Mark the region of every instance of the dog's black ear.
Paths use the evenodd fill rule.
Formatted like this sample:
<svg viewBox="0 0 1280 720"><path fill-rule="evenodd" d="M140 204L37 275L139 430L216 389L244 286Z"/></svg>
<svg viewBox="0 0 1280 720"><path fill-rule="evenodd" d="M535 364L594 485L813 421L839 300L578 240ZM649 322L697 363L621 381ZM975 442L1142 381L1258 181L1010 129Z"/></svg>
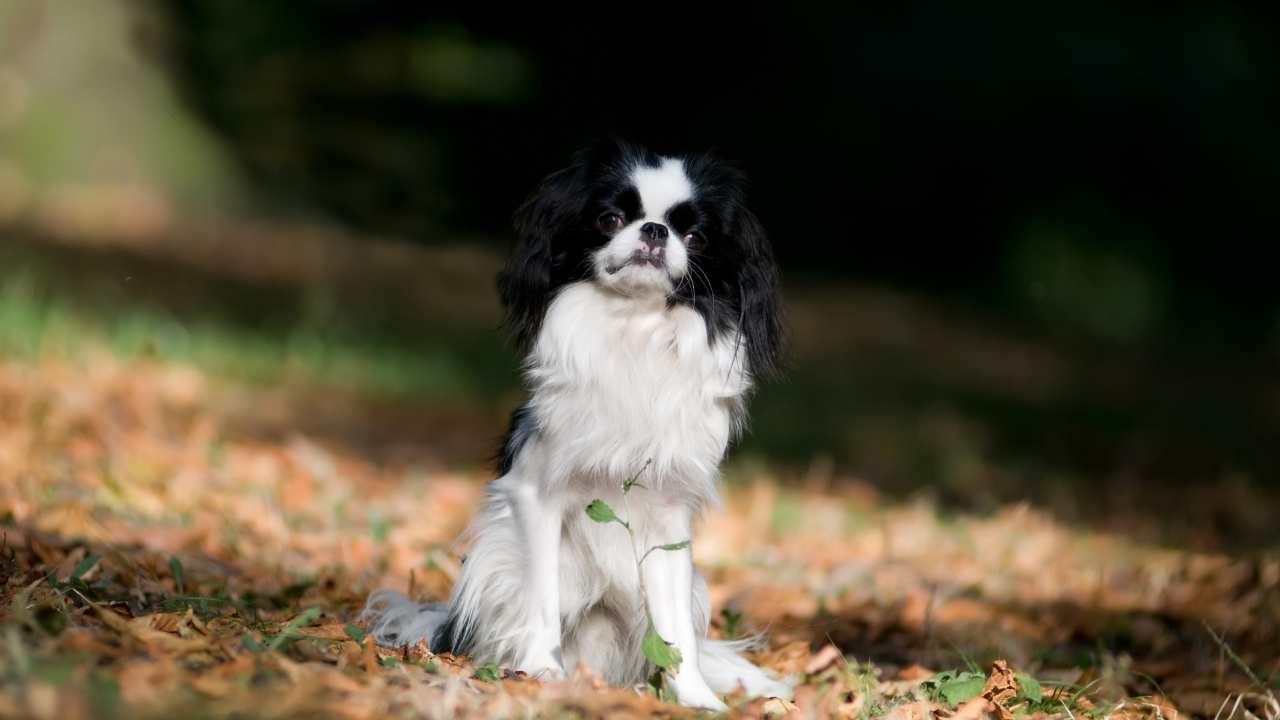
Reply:
<svg viewBox="0 0 1280 720"><path fill-rule="evenodd" d="M785 323L781 307L779 274L765 230L756 216L748 208L740 207L737 212L735 234L743 255L738 278L738 296L740 307L740 330L745 341L746 355L752 375L762 380L778 375L782 369L785 340Z"/></svg>
<svg viewBox="0 0 1280 720"><path fill-rule="evenodd" d="M519 208L514 215L515 244L498 278L498 287L508 329L512 333L521 352L527 352L536 338L554 291L553 282L558 263L564 262L563 236L572 230L579 221L586 201L586 183L587 167L580 153L573 164L546 177L528 199Z"/></svg>

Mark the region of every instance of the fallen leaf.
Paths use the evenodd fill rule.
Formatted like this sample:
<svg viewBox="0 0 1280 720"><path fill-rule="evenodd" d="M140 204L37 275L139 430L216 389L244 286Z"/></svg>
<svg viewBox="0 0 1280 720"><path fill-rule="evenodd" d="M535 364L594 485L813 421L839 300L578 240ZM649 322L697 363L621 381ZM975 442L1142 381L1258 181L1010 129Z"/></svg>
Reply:
<svg viewBox="0 0 1280 720"><path fill-rule="evenodd" d="M184 623L186 618L185 614L177 613L157 613L152 615L136 618L133 622L138 622L145 623L146 626L157 631L175 634L178 634L180 628Z"/></svg>
<svg viewBox="0 0 1280 720"><path fill-rule="evenodd" d="M299 628L293 631L297 636L304 637L328 640L344 640L355 639L349 634L347 626L341 623L331 623L324 625Z"/></svg>
<svg viewBox="0 0 1280 720"><path fill-rule="evenodd" d="M364 644L363 659L365 667L366 673L373 677L378 677L381 673L380 663L373 636L366 636Z"/></svg>
<svg viewBox="0 0 1280 720"><path fill-rule="evenodd" d="M948 720L983 720L991 715L989 701L983 697L977 697L962 704Z"/></svg>
<svg viewBox="0 0 1280 720"><path fill-rule="evenodd" d="M1005 660L997 660L993 662L991 672L980 694L995 708L1002 720L1012 720L1014 714L1008 709L1007 704L1018 696L1019 690L1017 679Z"/></svg>
<svg viewBox="0 0 1280 720"><path fill-rule="evenodd" d="M807 675L814 675L832 666L838 661L843 660L843 655L839 649L833 645L828 644L818 651L806 664L803 671Z"/></svg>
<svg viewBox="0 0 1280 720"><path fill-rule="evenodd" d="M899 670L897 674L897 679L905 681L920 681L936 675L936 671L928 669L918 664L913 664Z"/></svg>
<svg viewBox="0 0 1280 720"><path fill-rule="evenodd" d="M914 702L899 705L891 709L885 716L886 720L932 720L936 706L927 702Z"/></svg>

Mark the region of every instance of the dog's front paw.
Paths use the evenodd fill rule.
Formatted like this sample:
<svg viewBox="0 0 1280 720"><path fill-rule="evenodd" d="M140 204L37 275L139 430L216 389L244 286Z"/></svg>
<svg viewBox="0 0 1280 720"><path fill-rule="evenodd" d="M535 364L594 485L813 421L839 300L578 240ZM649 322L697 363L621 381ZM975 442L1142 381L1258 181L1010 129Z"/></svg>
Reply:
<svg viewBox="0 0 1280 720"><path fill-rule="evenodd" d="M703 679L699 677L695 679L681 678L672 683L679 704L689 707L699 708L717 712L727 711L728 707L710 688Z"/></svg>
<svg viewBox="0 0 1280 720"><path fill-rule="evenodd" d="M536 651L528 653L520 661L515 664L514 669L521 671L533 678L543 681L556 681L565 679L567 675L563 667L560 648L558 646L546 651Z"/></svg>

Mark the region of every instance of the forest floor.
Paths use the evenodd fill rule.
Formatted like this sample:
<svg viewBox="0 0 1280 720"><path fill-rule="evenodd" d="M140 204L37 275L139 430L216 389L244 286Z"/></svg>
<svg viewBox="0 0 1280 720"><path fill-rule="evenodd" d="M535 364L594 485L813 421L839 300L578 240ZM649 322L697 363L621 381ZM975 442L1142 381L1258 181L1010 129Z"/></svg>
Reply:
<svg viewBox="0 0 1280 720"><path fill-rule="evenodd" d="M487 474L450 471L408 447L389 454L297 433L288 422L244 424L245 416L288 417L270 405L306 403L305 396L270 395L211 376L192 366L98 352L0 363L0 717L74 718L205 717L612 717L689 716L651 688L609 688L583 670L565 682L543 683L499 667L473 665L465 658L375 647L355 618L369 591L390 586L423 599L444 599L460 567L456 539L481 496ZM834 478L820 467L784 483L767 467L739 463L728 470L725 506L707 516L694 541L694 555L710 583L717 636L765 633L752 659L799 682L794 700L728 698L734 716L946 718L1022 717L1276 718L1280 655L1280 559L1179 551L1065 525L1024 504L981 515L946 512L928 501L891 502L866 483Z"/></svg>
<svg viewBox="0 0 1280 720"><path fill-rule="evenodd" d="M463 658L375 647L356 619L369 592L389 586L426 601L446 598L466 549L456 543L492 474L481 462L518 394L510 356L498 339L490 278L495 258L464 247L425 251L396 244L240 228L143 244L0 239L0 718L605 717L691 716L654 687L609 688L585 671L551 684ZM1241 471L1218 483L1168 484L1167 469L1195 475L1215 449L1194 433L1207 423L1259 449L1279 416L1275 377L1239 372L1158 375L1133 354L1072 354L889 292L813 292L797 281L792 310L803 373L756 399L756 437L725 469L725 506L708 513L694 539L693 553L711 588L715 637L763 636L752 659L797 683L794 700L727 698L735 716L966 719L981 717L1280 719L1280 558L1275 551L1275 503ZM1140 466L1101 476L994 457L1010 446L1033 458L1063 453L1062 438L1175 458L1174 467ZM1164 437L1148 416L1125 416L1126 390L1164 399L1170 387L1188 388L1152 413L1187 406L1196 412ZM869 476L852 477L820 451L852 440ZM904 466L915 474L885 482Z"/></svg>

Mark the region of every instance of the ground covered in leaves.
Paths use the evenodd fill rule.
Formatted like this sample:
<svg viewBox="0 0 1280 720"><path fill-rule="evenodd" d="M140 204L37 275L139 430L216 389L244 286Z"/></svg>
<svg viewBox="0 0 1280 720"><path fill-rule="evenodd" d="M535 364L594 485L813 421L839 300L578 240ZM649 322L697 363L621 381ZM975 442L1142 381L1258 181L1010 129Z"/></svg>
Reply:
<svg viewBox="0 0 1280 720"><path fill-rule="evenodd" d="M688 716L652 688L609 688L584 671L561 683L546 683L417 647L401 652L376 647L354 621L366 594L379 587L397 587L425 600L446 598L463 549L453 543L481 495L487 472L453 472L405 447L392 454L292 432L287 413L266 404L294 402L211 378L189 367L90 354L76 360L0 361L0 717L501 717ZM728 698L736 716L945 718L1014 717L1280 718L1280 558L1262 552L1245 557L1178 551L1064 526L1043 510L1013 505L986 516L953 515L926 500L890 503L869 484L821 470L782 479L768 468L739 463L728 470L725 508L706 517L693 551L711 586L718 636L765 632L754 660L799 682L794 700ZM287 419L243 424L245 416Z"/></svg>

